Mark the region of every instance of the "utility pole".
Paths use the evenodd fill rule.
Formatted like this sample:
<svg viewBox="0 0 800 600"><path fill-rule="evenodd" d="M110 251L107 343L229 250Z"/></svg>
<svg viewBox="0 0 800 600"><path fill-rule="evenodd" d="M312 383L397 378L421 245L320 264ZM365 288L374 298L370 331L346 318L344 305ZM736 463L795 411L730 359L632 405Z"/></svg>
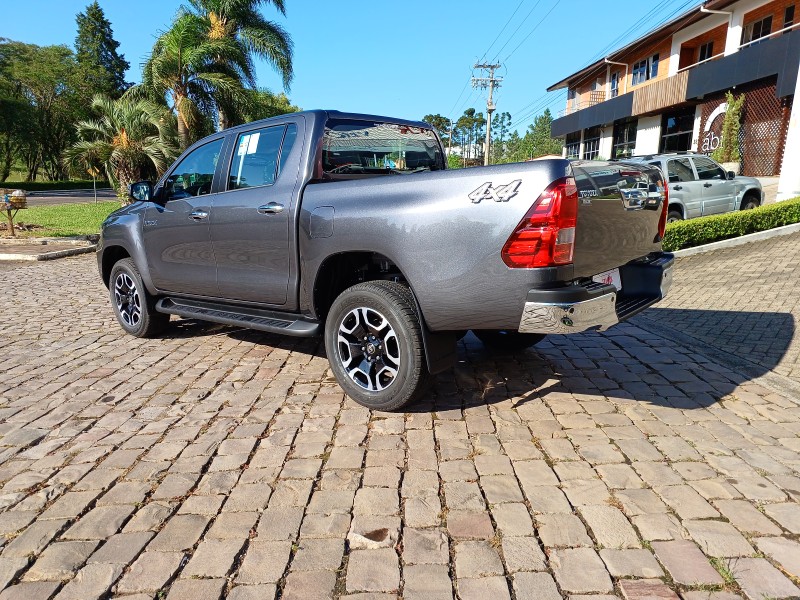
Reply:
<svg viewBox="0 0 800 600"><path fill-rule="evenodd" d="M503 78L494 76L495 70L502 66L499 64L489 64L483 63L474 65L475 69L489 70L489 77L476 78L472 77L472 84L473 88L480 88L484 89L488 87L489 91L487 102L487 118L485 147L484 166L489 164L491 138L491 124L492 114L496 108L493 102L493 92L496 87L500 87L500 83Z"/></svg>
<svg viewBox="0 0 800 600"><path fill-rule="evenodd" d="M447 155L449 159L450 154L451 156L452 150L453 127L453 122L451 118L450 120L450 127L448 137L449 139Z"/></svg>

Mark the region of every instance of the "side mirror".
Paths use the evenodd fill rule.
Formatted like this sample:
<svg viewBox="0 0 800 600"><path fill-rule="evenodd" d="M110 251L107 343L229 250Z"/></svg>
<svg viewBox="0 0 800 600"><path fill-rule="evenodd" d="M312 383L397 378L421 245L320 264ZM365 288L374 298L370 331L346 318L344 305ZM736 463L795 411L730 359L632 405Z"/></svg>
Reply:
<svg viewBox="0 0 800 600"><path fill-rule="evenodd" d="M735 179L736 175L737 174L733 171L728 171L727 174L727 178L728 180L732 180Z"/></svg>
<svg viewBox="0 0 800 600"><path fill-rule="evenodd" d="M153 192L152 183L149 181L140 181L129 185L129 197L134 201L149 201L153 196Z"/></svg>

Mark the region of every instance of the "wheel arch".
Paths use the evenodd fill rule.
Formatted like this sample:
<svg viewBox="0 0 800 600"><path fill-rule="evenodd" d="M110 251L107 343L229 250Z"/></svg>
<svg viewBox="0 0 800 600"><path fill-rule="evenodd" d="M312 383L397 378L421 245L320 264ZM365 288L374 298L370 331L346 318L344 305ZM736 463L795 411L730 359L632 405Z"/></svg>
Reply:
<svg viewBox="0 0 800 600"><path fill-rule="evenodd" d="M120 245L114 245L103 248L103 251L101 260L102 278L104 284L109 288L110 282L110 276L114 265L120 260L131 257L131 256L127 249Z"/></svg>
<svg viewBox="0 0 800 600"><path fill-rule="evenodd" d="M685 219L686 217L686 213L685 208L682 203L674 201L670 201L668 208L668 213L674 211L680 213L682 218Z"/></svg>
<svg viewBox="0 0 800 600"><path fill-rule="evenodd" d="M762 197L761 191L755 188L750 188L745 190L742 196L739 206L739 210L743 210L744 206L747 202L749 198L753 198L757 201L759 206L761 205Z"/></svg>

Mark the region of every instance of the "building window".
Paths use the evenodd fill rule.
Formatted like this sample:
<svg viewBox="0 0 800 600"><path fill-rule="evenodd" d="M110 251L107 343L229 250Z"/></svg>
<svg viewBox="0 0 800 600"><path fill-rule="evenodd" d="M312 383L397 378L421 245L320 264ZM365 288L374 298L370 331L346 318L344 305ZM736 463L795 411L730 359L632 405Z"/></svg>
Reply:
<svg viewBox="0 0 800 600"><path fill-rule="evenodd" d="M666 113L662 118L662 134L659 152L670 152L687 151L691 149L691 144L694 126L695 109L693 108L688 111L677 113Z"/></svg>
<svg viewBox="0 0 800 600"><path fill-rule="evenodd" d="M571 158L575 159L579 158L580 150L581 132L579 131L566 135L565 142L566 158Z"/></svg>
<svg viewBox="0 0 800 600"><path fill-rule="evenodd" d="M795 5L790 6L786 7L784 15L784 29L792 27L794 25Z"/></svg>
<svg viewBox="0 0 800 600"><path fill-rule="evenodd" d="M635 119L618 121L614 124L612 154L611 158L618 159L627 158L633 155L635 147L638 125L638 120Z"/></svg>
<svg viewBox="0 0 800 600"><path fill-rule="evenodd" d="M632 72L632 85L636 85L657 77L659 61L659 54L657 53L652 56L635 63Z"/></svg>
<svg viewBox="0 0 800 600"><path fill-rule="evenodd" d="M611 77L610 86L610 97L613 98L617 97L619 94L619 71L612 73Z"/></svg>
<svg viewBox="0 0 800 600"><path fill-rule="evenodd" d="M772 21L772 16L770 15L760 20L744 26L742 36L742 45L744 45L765 37L771 33Z"/></svg>
<svg viewBox="0 0 800 600"><path fill-rule="evenodd" d="M592 160L597 158L599 154L600 139L602 134L602 127L594 127L584 130L584 145L582 157L585 160Z"/></svg>
<svg viewBox="0 0 800 600"><path fill-rule="evenodd" d="M698 62L702 62L709 59L713 56L713 41L711 41L702 45L701 45L699 49Z"/></svg>

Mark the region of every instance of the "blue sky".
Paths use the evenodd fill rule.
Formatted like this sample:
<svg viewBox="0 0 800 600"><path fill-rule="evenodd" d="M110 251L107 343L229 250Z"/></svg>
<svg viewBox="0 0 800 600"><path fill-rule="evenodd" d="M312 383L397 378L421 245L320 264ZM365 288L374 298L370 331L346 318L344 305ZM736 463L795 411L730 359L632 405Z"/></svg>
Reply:
<svg viewBox="0 0 800 600"><path fill-rule="evenodd" d="M358 0L340 3L287 0L286 18L269 7L264 15L279 22L291 33L295 46L295 79L289 92L292 102L304 108L329 108L418 119L431 112L455 118L471 105L485 111L485 94L468 86L473 64L480 59L502 62L504 81L495 98L498 111L508 111L521 131L548 105L555 116L565 106L564 91L546 94L547 87L609 51L639 36L661 22L698 4L700 0L501 0L490 2L471 0L381 2ZM146 57L158 32L166 29L181 4L180 0L99 0L130 65L128 80L139 81L141 64ZM76 16L90 0L5 1L0 36L30 43L74 45ZM279 92L282 83L267 64L258 65L258 84Z"/></svg>

